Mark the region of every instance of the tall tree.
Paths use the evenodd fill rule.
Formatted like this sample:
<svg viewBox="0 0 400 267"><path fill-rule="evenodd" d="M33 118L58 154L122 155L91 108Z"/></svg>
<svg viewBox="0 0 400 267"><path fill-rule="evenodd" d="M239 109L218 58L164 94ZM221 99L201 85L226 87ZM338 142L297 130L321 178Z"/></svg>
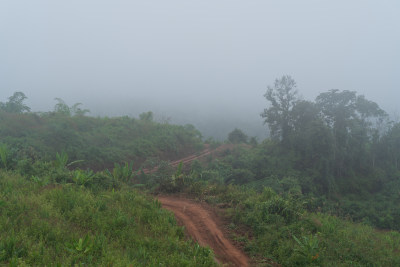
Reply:
<svg viewBox="0 0 400 267"><path fill-rule="evenodd" d="M333 140L333 158L335 166L333 168L336 172L335 176L340 177L346 176L350 171L354 171L358 172L362 170L366 171L374 164L365 164L370 158L373 162L373 157L369 154L367 148L370 142L373 138L373 131L372 127L374 119L381 120L387 115L375 102L366 100L364 96L357 96L357 93L353 91L341 91L334 89L320 94L316 99L316 105L320 108L322 117L327 125L332 130Z"/></svg>
<svg viewBox="0 0 400 267"><path fill-rule="evenodd" d="M82 103L75 103L73 106L69 107L65 102L65 101L60 98L55 98L56 102L57 101L59 102L55 105L54 110L57 113L62 114L68 116L72 116L70 115L77 116L84 116L85 114L90 112L90 110L86 109L81 109L81 107Z"/></svg>
<svg viewBox="0 0 400 267"><path fill-rule="evenodd" d="M55 98L55 99L58 103L55 105L54 110L57 113L62 114L67 116L71 116L71 109L65 102L65 101L60 98Z"/></svg>
<svg viewBox="0 0 400 267"><path fill-rule="evenodd" d="M148 121L149 122L153 121L153 112L151 111L147 111L149 112L144 112L139 115L140 120L144 121Z"/></svg>
<svg viewBox="0 0 400 267"><path fill-rule="evenodd" d="M30 108L26 105L24 103L25 99L27 99L27 98L23 92L15 92L12 96L8 97L9 101L5 103L0 103L0 109L7 112L12 113L18 113L29 112Z"/></svg>
<svg viewBox="0 0 400 267"><path fill-rule="evenodd" d="M70 108L70 109L75 116L83 116L87 113L90 113L90 110L88 109L83 109L79 106L82 106L82 103L76 103L71 107Z"/></svg>
<svg viewBox="0 0 400 267"><path fill-rule="evenodd" d="M293 120L293 132L291 136L292 147L300 154L303 162L306 167L311 167L318 165L318 161L324 159L329 159L331 148L331 137L330 130L323 122L320 116L318 107L313 102L301 100L296 103L291 112Z"/></svg>
<svg viewBox="0 0 400 267"><path fill-rule="evenodd" d="M350 131L353 123L357 121L363 126L367 128L372 125L371 119L376 119L381 120L387 116L385 112L374 102L368 100L362 95L357 96L356 91L340 91L336 89L333 89L327 92L321 94L316 99L316 103L322 113L327 124L334 129L336 134L343 134Z"/></svg>
<svg viewBox="0 0 400 267"><path fill-rule="evenodd" d="M273 87L269 86L264 96L270 103L270 106L261 113L261 117L265 118L264 123L269 125L270 132L272 137L282 141L283 143L287 143L289 139L289 135L293 128L293 120L291 112L297 100L297 96L296 83L292 77L288 75L284 75L280 79L276 79Z"/></svg>
<svg viewBox="0 0 400 267"><path fill-rule="evenodd" d="M228 138L229 142L236 144L239 143L247 143L248 137L243 131L237 128L236 127L233 131L228 134Z"/></svg>
<svg viewBox="0 0 400 267"><path fill-rule="evenodd" d="M383 163L384 167L389 169L392 165L396 171L400 170L400 121L391 126L388 132L384 135L380 144L380 155L379 160Z"/></svg>

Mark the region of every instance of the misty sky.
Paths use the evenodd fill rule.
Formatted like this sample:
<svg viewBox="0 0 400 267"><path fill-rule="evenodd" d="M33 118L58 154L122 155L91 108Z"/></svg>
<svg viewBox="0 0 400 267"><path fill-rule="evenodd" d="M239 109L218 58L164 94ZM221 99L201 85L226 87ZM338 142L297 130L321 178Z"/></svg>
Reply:
<svg viewBox="0 0 400 267"><path fill-rule="evenodd" d="M55 106L54 97L62 98L69 104L81 102L96 115L135 115L143 111L152 110L163 116L183 120L190 116L202 120L232 116L260 122L259 114L267 103L263 96L268 85L272 85L275 78L289 73L297 82L299 91L305 99L313 100L319 93L335 88L342 90L355 90L376 102L389 113L399 112L400 84L400 1L325 1L321 0L285 1L184 0L154 1L127 1L71 0L67 1L41 0L0 0L0 101L5 101L14 91L23 91L28 97L28 105L35 111L49 111Z"/></svg>

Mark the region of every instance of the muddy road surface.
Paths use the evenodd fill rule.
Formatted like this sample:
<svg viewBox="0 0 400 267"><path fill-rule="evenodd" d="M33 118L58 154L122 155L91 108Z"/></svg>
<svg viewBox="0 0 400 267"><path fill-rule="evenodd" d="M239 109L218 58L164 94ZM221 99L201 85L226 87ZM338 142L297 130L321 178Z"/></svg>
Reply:
<svg viewBox="0 0 400 267"><path fill-rule="evenodd" d="M185 226L186 232L196 241L203 246L209 246L214 252L217 261L225 265L232 266L249 266L249 259L243 252L233 245L231 241L224 235L221 226L221 221L212 209L205 205L182 198L170 196L159 196L158 199L164 208L173 212L180 223Z"/></svg>

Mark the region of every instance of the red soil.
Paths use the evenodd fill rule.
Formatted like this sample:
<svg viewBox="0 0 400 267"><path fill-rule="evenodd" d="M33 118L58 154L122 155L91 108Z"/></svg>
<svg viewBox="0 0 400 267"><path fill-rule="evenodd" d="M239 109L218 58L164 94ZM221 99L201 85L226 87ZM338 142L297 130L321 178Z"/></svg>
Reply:
<svg viewBox="0 0 400 267"><path fill-rule="evenodd" d="M173 212L178 221L185 226L187 233L202 246L208 246L213 250L218 262L230 266L249 266L249 259L242 251L235 247L229 239L224 235L222 229L219 227L222 225L221 220L211 208L205 204L199 204L187 199L180 198L169 196L159 196L158 199L162 204L163 207Z"/></svg>

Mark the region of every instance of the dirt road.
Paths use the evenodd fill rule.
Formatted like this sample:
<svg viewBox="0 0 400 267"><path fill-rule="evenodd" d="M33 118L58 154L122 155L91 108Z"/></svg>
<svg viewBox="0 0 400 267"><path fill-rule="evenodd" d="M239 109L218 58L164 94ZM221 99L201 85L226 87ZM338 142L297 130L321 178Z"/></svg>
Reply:
<svg viewBox="0 0 400 267"><path fill-rule="evenodd" d="M213 250L218 262L223 264L227 264L230 266L249 266L249 258L244 253L234 246L230 240L225 237L220 227L221 221L215 213L211 209L206 206L189 200L176 197L164 196L159 196L158 199L164 208L172 211L175 215L178 221L184 225L188 234L202 246L208 246Z"/></svg>
<svg viewBox="0 0 400 267"><path fill-rule="evenodd" d="M176 167L181 163L185 165L192 162L193 161L201 158L211 154L211 150L207 148L208 149L204 149L201 153L193 155L171 162L170 163L171 166ZM153 173L157 171L159 167L158 166L152 169L143 169L143 171L145 174L149 174Z"/></svg>
<svg viewBox="0 0 400 267"><path fill-rule="evenodd" d="M233 148L241 146L244 147L249 147L248 145L240 144L242 145L232 144L223 144L218 147L214 149L212 149L207 145L205 149L200 152L172 162L170 162L170 166L177 167L181 162L184 166L194 161L195 160L199 160L204 158L207 156L212 155L210 156L215 156L225 151L235 149ZM159 167L157 166L151 169L144 169L142 170L145 174L149 174L153 173L157 171Z"/></svg>

